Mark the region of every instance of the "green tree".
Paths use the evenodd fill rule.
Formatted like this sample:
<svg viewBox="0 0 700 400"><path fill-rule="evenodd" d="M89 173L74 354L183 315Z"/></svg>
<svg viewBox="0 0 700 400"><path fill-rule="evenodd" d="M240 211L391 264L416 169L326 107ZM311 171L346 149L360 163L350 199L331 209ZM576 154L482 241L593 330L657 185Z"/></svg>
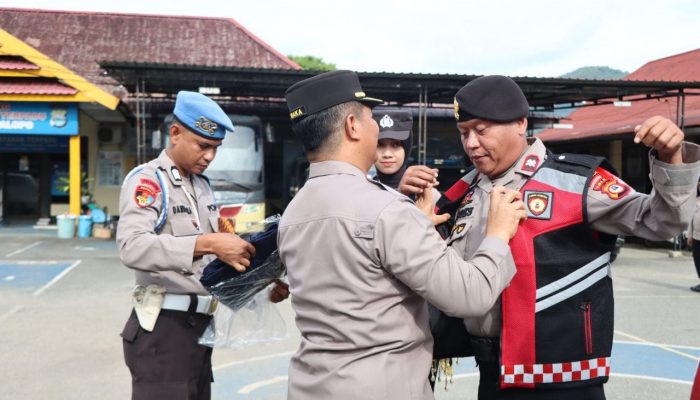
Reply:
<svg viewBox="0 0 700 400"><path fill-rule="evenodd" d="M624 78L629 73L627 72L605 66L585 66L587 67L582 67L561 76L561 78L584 79L601 79L616 80Z"/></svg>
<svg viewBox="0 0 700 400"><path fill-rule="evenodd" d="M301 66L301 68L305 70L318 71L329 71L337 69L335 64L331 63L324 62L322 58L309 55L300 56L292 55L288 55L288 59L289 58Z"/></svg>

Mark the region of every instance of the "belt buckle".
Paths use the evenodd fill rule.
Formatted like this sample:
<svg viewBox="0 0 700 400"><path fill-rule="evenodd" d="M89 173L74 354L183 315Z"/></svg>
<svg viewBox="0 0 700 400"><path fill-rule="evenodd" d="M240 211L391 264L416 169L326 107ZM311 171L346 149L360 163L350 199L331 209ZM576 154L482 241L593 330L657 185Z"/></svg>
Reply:
<svg viewBox="0 0 700 400"><path fill-rule="evenodd" d="M216 310L218 305L218 301L216 298L212 297L211 298L209 308L207 314L212 315Z"/></svg>

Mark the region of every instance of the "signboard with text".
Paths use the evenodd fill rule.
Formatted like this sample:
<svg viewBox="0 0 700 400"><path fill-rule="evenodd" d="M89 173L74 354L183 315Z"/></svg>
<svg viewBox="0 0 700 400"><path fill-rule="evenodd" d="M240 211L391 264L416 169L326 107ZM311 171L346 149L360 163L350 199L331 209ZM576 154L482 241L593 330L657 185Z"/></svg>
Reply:
<svg viewBox="0 0 700 400"><path fill-rule="evenodd" d="M78 116L78 109L76 103L52 103L30 102L0 102L0 134L39 135L77 135L79 131Z"/></svg>

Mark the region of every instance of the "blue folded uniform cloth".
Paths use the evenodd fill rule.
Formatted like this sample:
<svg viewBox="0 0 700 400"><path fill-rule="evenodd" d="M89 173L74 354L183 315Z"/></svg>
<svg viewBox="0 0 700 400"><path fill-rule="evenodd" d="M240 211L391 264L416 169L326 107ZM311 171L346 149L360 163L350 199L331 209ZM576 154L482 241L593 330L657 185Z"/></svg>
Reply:
<svg viewBox="0 0 700 400"><path fill-rule="evenodd" d="M243 272L239 272L231 266L217 258L205 267L200 281L209 292L223 304L234 310L241 308L257 293L271 283L273 279L280 277L285 269L279 257L277 250L277 222L268 225L265 231L252 234L243 238L252 244L256 249L256 254L251 260L251 265Z"/></svg>

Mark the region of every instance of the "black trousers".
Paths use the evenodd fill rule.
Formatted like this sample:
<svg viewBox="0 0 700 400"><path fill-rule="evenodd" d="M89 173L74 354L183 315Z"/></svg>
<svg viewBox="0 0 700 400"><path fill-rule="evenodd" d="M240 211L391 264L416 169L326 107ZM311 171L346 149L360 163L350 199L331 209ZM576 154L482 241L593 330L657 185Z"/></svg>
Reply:
<svg viewBox="0 0 700 400"><path fill-rule="evenodd" d="M471 339L480 373L478 400L605 400L603 383L579 388L555 389L534 389L518 388L500 389L499 338L481 338L475 337Z"/></svg>
<svg viewBox="0 0 700 400"><path fill-rule="evenodd" d="M693 239L692 244L692 251L694 263L697 275L700 279L700 240L697 240Z"/></svg>
<svg viewBox="0 0 700 400"><path fill-rule="evenodd" d="M198 340L210 322L211 316L202 314L168 310L161 310L153 331L149 332L140 327L134 310L132 312L122 332L124 357L132 376L132 400L209 400L211 396L211 383L213 379L211 363L212 348L198 344Z"/></svg>

